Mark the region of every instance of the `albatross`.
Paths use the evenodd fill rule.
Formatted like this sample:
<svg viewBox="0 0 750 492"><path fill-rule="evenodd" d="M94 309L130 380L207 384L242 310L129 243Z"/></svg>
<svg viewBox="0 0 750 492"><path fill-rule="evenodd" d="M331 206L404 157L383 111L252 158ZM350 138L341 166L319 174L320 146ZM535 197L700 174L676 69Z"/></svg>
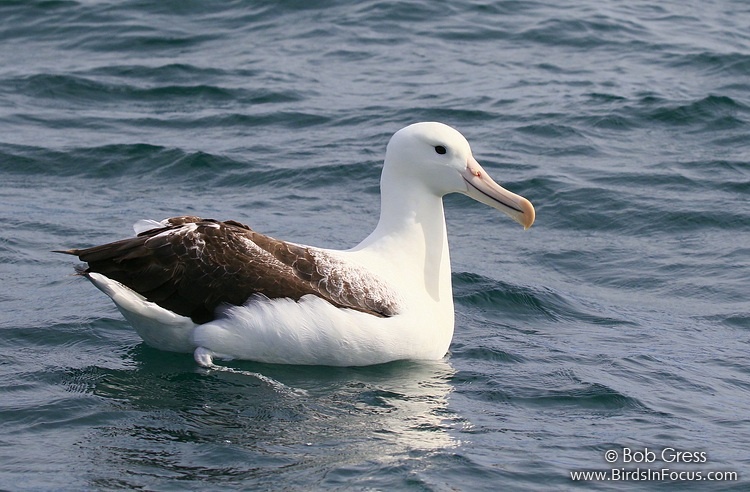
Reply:
<svg viewBox="0 0 750 492"><path fill-rule="evenodd" d="M373 232L352 249L332 250L283 241L259 233L239 222L208 219L191 216L173 217L162 221L142 220L136 223L134 237L94 247L57 251L76 256L87 265L76 270L110 298L146 344L165 351L192 353L199 365L212 368L214 358L303 365L362 366L401 360L433 360L445 357L455 329L449 252L442 197L449 193L461 193L504 213L528 230L536 218L530 201L503 188L490 177L473 156L470 145L460 132L440 122L423 122L410 125L396 132L388 143L380 182L381 206L379 222Z"/></svg>

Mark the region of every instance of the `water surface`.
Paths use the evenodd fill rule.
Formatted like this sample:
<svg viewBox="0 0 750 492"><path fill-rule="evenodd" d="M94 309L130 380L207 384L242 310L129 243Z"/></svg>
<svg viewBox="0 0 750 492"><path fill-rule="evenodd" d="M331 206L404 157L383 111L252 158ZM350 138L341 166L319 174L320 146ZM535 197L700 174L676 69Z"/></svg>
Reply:
<svg viewBox="0 0 750 492"><path fill-rule="evenodd" d="M38 1L0 4L0 225L0 422L0 488L12 490L204 490L209 489L478 490L621 489L619 481L572 482L570 470L634 469L635 464L605 462L606 450L673 448L707 453L707 463L678 465L656 461L640 468L737 471L740 481L672 483L684 490L743 490L750 474L746 442L750 442L750 289L750 9L743 1L517 2L251 2ZM459 195L446 198L456 304L456 334L447 358L433 363L403 362L367 368L312 368L233 362L231 368L272 378L282 387L245 373L199 371L191 357L145 347L107 298L72 273L74 262L49 250L97 244L129 235L135 220L185 214L239 220L278 238L327 247L351 247L373 230L378 214L378 177L387 139L398 128L419 120L441 120L465 133L479 162L501 183L534 202L538 222L527 232L493 210ZM638 489L662 488L669 484L652 480L629 484Z"/></svg>

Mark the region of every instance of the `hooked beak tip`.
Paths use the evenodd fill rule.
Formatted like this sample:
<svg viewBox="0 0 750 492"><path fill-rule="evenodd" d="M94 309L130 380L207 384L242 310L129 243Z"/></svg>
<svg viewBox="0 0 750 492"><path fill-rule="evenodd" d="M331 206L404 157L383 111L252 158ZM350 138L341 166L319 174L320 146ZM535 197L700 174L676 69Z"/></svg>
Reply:
<svg viewBox="0 0 750 492"><path fill-rule="evenodd" d="M524 230L528 230L533 224L535 220L535 210L531 202L524 198L519 199L519 205L522 211L522 215L519 219L519 223L523 226Z"/></svg>

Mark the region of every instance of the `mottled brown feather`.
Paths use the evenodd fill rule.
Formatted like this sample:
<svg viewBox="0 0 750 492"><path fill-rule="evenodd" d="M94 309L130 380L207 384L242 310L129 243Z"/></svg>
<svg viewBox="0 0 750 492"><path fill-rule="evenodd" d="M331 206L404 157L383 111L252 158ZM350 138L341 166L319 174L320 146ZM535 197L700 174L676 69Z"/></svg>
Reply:
<svg viewBox="0 0 750 492"><path fill-rule="evenodd" d="M89 248L60 251L77 257L89 265L81 274L96 272L122 283L160 306L190 318L198 324L214 320L215 310L221 304L241 305L253 295L260 294L272 299L283 297L299 300L304 295L311 294L321 297L337 307L353 309L384 318L396 314L398 307L393 297L381 295L386 288L383 282L374 277L354 282L347 275L346 268L321 251L280 241L256 232L249 227L236 221L219 221L190 216L170 218L167 226L142 232L135 237Z"/></svg>

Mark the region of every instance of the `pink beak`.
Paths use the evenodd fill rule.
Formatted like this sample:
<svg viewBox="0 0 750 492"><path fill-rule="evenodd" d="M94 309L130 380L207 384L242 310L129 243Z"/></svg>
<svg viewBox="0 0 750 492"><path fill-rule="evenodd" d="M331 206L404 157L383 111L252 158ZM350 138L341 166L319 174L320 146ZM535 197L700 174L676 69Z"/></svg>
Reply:
<svg viewBox="0 0 750 492"><path fill-rule="evenodd" d="M497 209L503 212L527 229L532 225L535 219L535 209L529 200L505 189L495 182L472 156L467 160L467 166L462 175L467 184L467 189L464 193L473 199Z"/></svg>

